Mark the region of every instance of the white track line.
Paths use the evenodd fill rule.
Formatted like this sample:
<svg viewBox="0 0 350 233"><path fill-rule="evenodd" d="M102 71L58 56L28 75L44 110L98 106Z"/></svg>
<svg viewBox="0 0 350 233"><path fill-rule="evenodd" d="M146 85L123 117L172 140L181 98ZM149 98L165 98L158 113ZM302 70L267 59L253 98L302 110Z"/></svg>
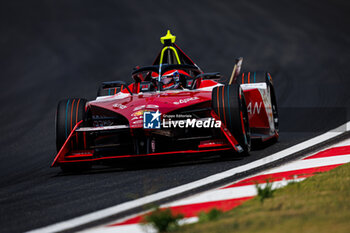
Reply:
<svg viewBox="0 0 350 233"><path fill-rule="evenodd" d="M346 139L340 142L333 144L331 148L339 147L344 146L349 146L350 144L350 138L348 139ZM320 149L312 153L312 155L325 150L326 149ZM306 155L308 156L304 156L307 157L311 155L311 154ZM330 149L329 147L328 149Z"/></svg>
<svg viewBox="0 0 350 233"><path fill-rule="evenodd" d="M163 191L137 199L120 204L71 219L33 230L29 231L31 233L36 233L57 232L67 230L76 227L120 213L128 210L146 205L162 199L186 192L191 190L232 176L236 174L269 164L270 163L289 156L290 155L310 147L314 146L339 135L349 130L350 126L350 122L345 123L345 124L323 134L271 155L253 162L204 178L193 182Z"/></svg>
<svg viewBox="0 0 350 233"><path fill-rule="evenodd" d="M341 164L350 162L350 155L337 155L339 156L324 157L305 160L300 160L289 163L276 168L270 169L260 174L264 175L288 171L306 169L310 168L314 168L324 166Z"/></svg>

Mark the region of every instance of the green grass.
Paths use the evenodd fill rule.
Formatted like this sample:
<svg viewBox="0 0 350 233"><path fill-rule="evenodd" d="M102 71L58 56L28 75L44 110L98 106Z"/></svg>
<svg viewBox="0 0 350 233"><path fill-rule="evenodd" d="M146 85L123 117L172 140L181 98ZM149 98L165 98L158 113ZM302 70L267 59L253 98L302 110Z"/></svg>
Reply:
<svg viewBox="0 0 350 233"><path fill-rule="evenodd" d="M223 213L222 211L215 208L212 209L208 212L200 212L198 216L199 220L199 222L203 222L214 221L218 219L219 219L219 218Z"/></svg>
<svg viewBox="0 0 350 233"><path fill-rule="evenodd" d="M324 233L350 232L350 164L346 164L330 171L325 173L321 173L309 178L302 182L297 183L293 182L285 187L277 190L273 193L273 197L266 199L261 203L260 198L257 197L248 201L231 211L221 214L216 221L206 221L194 224L182 226L177 232L186 233L196 233L200 232L213 233L222 233L237 232L241 233L250 232L267 232L272 233L291 232Z"/></svg>
<svg viewBox="0 0 350 233"><path fill-rule="evenodd" d="M149 214L144 217L144 224L147 224L152 226L159 232L168 232L176 230L179 226L177 222L183 218L183 214L173 214L170 208L165 209L161 209L157 208Z"/></svg>
<svg viewBox="0 0 350 233"><path fill-rule="evenodd" d="M272 188L273 183L269 182L269 180L266 180L266 185L264 186L258 183L255 185L257 190L257 195L261 203L263 203L266 198L271 198L273 197L273 193L277 190Z"/></svg>

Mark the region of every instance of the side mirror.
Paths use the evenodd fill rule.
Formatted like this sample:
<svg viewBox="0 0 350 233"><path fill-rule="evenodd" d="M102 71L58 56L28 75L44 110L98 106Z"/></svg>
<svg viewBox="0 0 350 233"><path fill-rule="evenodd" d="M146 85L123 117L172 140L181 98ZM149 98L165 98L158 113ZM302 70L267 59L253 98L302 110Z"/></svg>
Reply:
<svg viewBox="0 0 350 233"><path fill-rule="evenodd" d="M197 81L197 79L201 78L204 79L217 80L221 78L222 77L219 72L215 72L213 73L203 73L198 75L194 78L192 82L191 89L193 89Z"/></svg>
<svg viewBox="0 0 350 233"><path fill-rule="evenodd" d="M102 84L102 88L105 89L118 87L122 87L126 88L131 95L133 95L133 94L130 90L127 84L123 81L111 81L107 82L103 82Z"/></svg>

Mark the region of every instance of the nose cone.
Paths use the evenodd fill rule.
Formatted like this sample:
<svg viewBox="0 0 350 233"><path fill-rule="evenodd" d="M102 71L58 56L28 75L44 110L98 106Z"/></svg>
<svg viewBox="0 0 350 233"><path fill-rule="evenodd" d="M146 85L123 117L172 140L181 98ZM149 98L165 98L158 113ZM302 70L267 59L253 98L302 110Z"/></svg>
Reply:
<svg viewBox="0 0 350 233"><path fill-rule="evenodd" d="M139 94L118 99L113 97L107 98L102 101L94 101L90 102L90 105L101 110L105 111L105 110L114 112L124 116L129 122L131 128L138 128L143 127L143 115L145 111L150 112L154 112L159 111L160 114L166 114L170 112L196 104L212 100L211 99L211 91L194 91L172 90L172 91L145 93L139 93Z"/></svg>

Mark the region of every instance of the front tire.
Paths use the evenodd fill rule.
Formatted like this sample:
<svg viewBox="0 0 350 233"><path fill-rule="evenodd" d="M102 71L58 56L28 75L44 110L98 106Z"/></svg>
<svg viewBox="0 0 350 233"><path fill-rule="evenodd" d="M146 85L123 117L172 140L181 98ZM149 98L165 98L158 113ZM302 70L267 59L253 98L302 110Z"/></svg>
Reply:
<svg viewBox="0 0 350 233"><path fill-rule="evenodd" d="M56 119L56 148L58 153L62 147L76 124L82 120L85 122L87 121L87 114L85 108L87 101L86 99L75 98L71 99L68 99L60 101L57 108ZM70 171L84 170L90 167L92 165L85 163L73 163L71 164L60 164L61 169L65 172ZM73 140L73 148L79 149L83 147L83 141L81 138L77 138L77 140Z"/></svg>
<svg viewBox="0 0 350 233"><path fill-rule="evenodd" d="M239 144L242 148L244 154L249 154L251 147L251 143L249 121L247 109L243 91L236 83L231 85L226 85L217 87L213 89L212 96L212 107L215 112L219 117L222 122L227 128L235 138Z"/></svg>

